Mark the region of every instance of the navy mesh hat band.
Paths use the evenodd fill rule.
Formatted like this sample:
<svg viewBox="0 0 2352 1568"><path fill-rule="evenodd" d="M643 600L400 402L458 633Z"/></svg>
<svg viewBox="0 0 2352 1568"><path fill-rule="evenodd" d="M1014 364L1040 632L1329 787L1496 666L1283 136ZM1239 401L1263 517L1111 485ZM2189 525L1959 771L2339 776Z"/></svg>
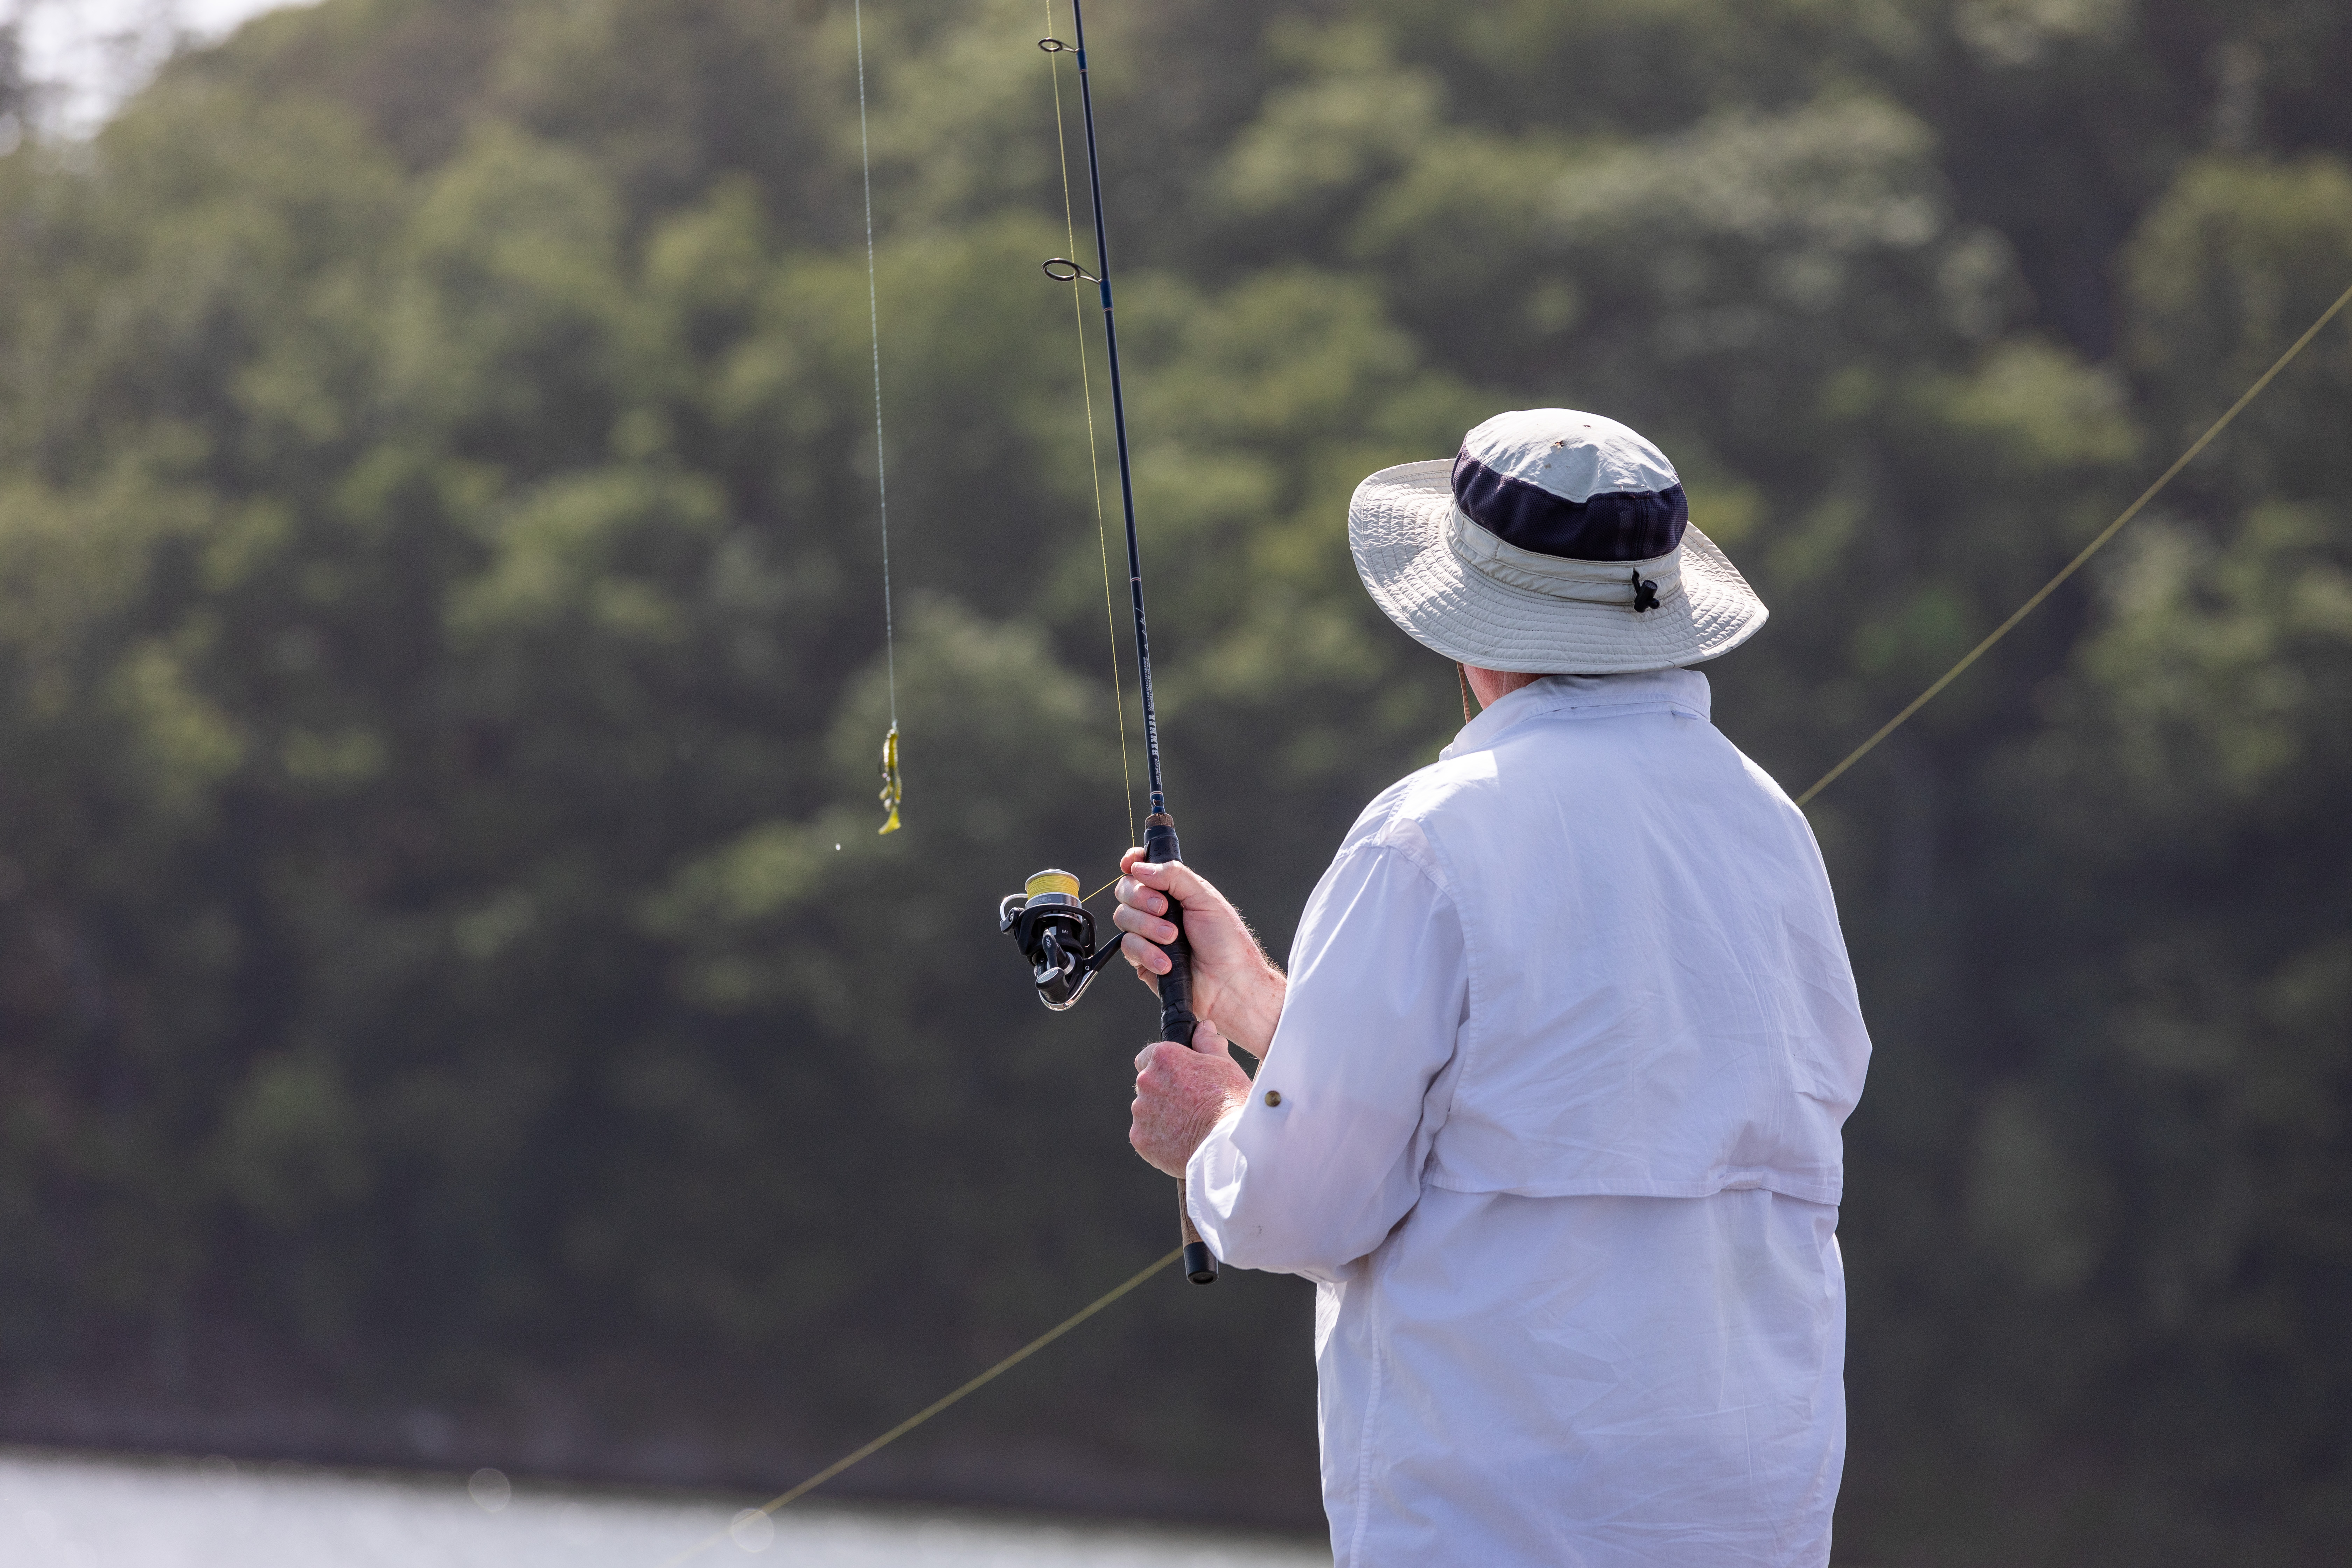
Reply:
<svg viewBox="0 0 2352 1568"><path fill-rule="evenodd" d="M1654 491L1599 491L1584 501L1572 501L1536 484L1499 473L1471 456L1465 447L1456 458L1452 471L1452 489L1457 504L1471 520L1508 544L1538 553L1578 561L1608 562L1654 560L1677 549L1689 516L1685 491L1679 484Z"/></svg>

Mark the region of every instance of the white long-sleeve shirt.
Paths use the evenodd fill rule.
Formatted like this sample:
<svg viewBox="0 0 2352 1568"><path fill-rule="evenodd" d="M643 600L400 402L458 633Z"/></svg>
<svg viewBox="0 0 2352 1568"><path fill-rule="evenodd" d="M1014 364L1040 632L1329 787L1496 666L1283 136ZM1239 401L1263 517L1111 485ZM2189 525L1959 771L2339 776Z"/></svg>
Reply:
<svg viewBox="0 0 2352 1568"><path fill-rule="evenodd" d="M1319 1284L1317 1336L1324 1483L1338 1568L1738 1568L1824 1563L1843 1450L1843 1283L1834 1229L1842 1181L1841 1125L1859 1097L1869 1048L1826 876L1807 823L1781 791L1711 726L1706 678L1679 670L1629 676L1548 678L1503 699L1468 725L1436 763L1381 794L1352 828L1301 918L1279 1029L1246 1105L1219 1122L1188 1169L1194 1222L1227 1264L1304 1274Z"/></svg>

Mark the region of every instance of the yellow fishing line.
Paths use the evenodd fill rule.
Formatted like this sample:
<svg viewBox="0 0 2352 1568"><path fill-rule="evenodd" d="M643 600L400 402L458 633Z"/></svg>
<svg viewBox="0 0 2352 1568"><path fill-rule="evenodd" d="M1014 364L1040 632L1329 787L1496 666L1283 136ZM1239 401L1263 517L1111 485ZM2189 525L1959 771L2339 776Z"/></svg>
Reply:
<svg viewBox="0 0 2352 1568"><path fill-rule="evenodd" d="M878 300L861 3L854 0L853 11L866 235L876 431L877 493L886 635L886 665L889 709L889 727L882 755L883 787L881 798L887 816L878 833L886 835L899 828L898 806L904 795L898 767L898 718L896 701L895 666L895 631L891 595L882 374L879 354Z"/></svg>
<svg viewBox="0 0 2352 1568"><path fill-rule="evenodd" d="M1129 844L1139 843L1133 809L1134 800L1118 655L1118 632L1108 555L1107 527L1102 493L1097 430L1091 398L1090 369L1087 349L1083 308L1078 293L1079 278L1070 279L1097 518L1124 786L1129 826ZM1073 205L1057 54L1045 54L1053 87L1059 168L1065 202L1067 256L1076 257ZM1046 0L1046 37L1055 36L1053 0Z"/></svg>
<svg viewBox="0 0 2352 1568"><path fill-rule="evenodd" d="M1181 1256L1182 1247L1168 1253L985 1371L885 1433L761 1505L756 1512L772 1514L941 1413L1130 1292ZM731 1525L664 1562L660 1568L673 1568L730 1539Z"/></svg>
<svg viewBox="0 0 2352 1568"><path fill-rule="evenodd" d="M2348 287L2204 433L2040 589L1931 685L1795 799L1805 805L1963 673L2070 578L2133 519L2250 404L2352 300ZM758 1513L772 1515L952 1406L1121 1299L1182 1255L1181 1247L1162 1257L950 1393L760 1507ZM1080 361L1116 697L1118 702L1121 762L1126 779L1131 839L1135 832L1132 785L1118 664L1116 608L1111 588L1097 437L1085 343L1083 310L1073 282L1073 308L1078 325ZM882 832L898 827L897 731L894 647L891 654L892 728L885 745L883 801L891 815ZM1049 55L1068 240L1075 255L1075 222L1057 67ZM878 468L881 453L878 313L875 294L869 163L866 188L870 310L875 310L875 359ZM724 1529L667 1561L661 1568L674 1568L731 1538ZM865 142L865 105L861 17L857 37L862 153ZM886 646L889 637L886 489L883 492ZM1115 884L1117 878L1085 895L1088 903ZM1053 33L1053 4L1047 0L1047 35Z"/></svg>
<svg viewBox="0 0 2352 1568"><path fill-rule="evenodd" d="M2352 299L2352 288L2347 288L2251 387L2118 516L2035 594L1926 690L1796 799L1801 807L1817 795L1970 666L2070 577L2142 510L2252 401ZM906 1420L762 1505L757 1511L771 1515L948 1409L1119 1300L1181 1256L1181 1247L1168 1253L992 1366ZM730 1539L730 1531L720 1531L663 1563L661 1568L673 1568ZM1085 897L1088 902L1113 885L1108 882Z"/></svg>
<svg viewBox="0 0 2352 1568"><path fill-rule="evenodd" d="M1795 799L1801 808L1952 682L2065 582L2144 509L2154 497L2243 410L2352 299L2352 288L2347 288L2242 395L2127 507L2038 591L1930 686Z"/></svg>
<svg viewBox="0 0 2352 1568"><path fill-rule="evenodd" d="M2142 510L2252 401L2352 299L2352 288L2347 288L2251 387L2118 516L2035 594L1926 690L1802 794L1795 803L1802 806L1840 776L1970 666L2069 578ZM761 1506L757 1511L771 1515L948 1409L1119 1300L1181 1256L1181 1247L1170 1252L952 1392ZM731 1538L730 1531L720 1531L661 1564L672 1568ZM1113 885L1116 879L1085 896L1088 902Z"/></svg>

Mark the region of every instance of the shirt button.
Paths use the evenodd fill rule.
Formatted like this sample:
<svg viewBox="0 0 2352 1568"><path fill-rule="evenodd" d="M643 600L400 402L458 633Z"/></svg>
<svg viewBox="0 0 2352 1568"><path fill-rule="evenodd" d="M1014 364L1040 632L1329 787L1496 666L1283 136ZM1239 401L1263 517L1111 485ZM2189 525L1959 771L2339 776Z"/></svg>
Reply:
<svg viewBox="0 0 2352 1568"><path fill-rule="evenodd" d="M1265 1094L1264 1100L1268 1107L1278 1107L1282 1101L1282 1096L1279 1090L1270 1089Z"/></svg>

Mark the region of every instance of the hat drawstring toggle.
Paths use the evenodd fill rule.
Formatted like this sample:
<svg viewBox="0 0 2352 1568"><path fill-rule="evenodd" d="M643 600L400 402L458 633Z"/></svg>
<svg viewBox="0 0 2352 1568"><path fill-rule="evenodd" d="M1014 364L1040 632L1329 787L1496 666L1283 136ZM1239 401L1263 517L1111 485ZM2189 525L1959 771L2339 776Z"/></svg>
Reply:
<svg viewBox="0 0 2352 1568"><path fill-rule="evenodd" d="M1637 569L1630 574L1632 584L1634 590L1633 608L1637 614L1658 607L1657 586L1655 581L1643 579Z"/></svg>

